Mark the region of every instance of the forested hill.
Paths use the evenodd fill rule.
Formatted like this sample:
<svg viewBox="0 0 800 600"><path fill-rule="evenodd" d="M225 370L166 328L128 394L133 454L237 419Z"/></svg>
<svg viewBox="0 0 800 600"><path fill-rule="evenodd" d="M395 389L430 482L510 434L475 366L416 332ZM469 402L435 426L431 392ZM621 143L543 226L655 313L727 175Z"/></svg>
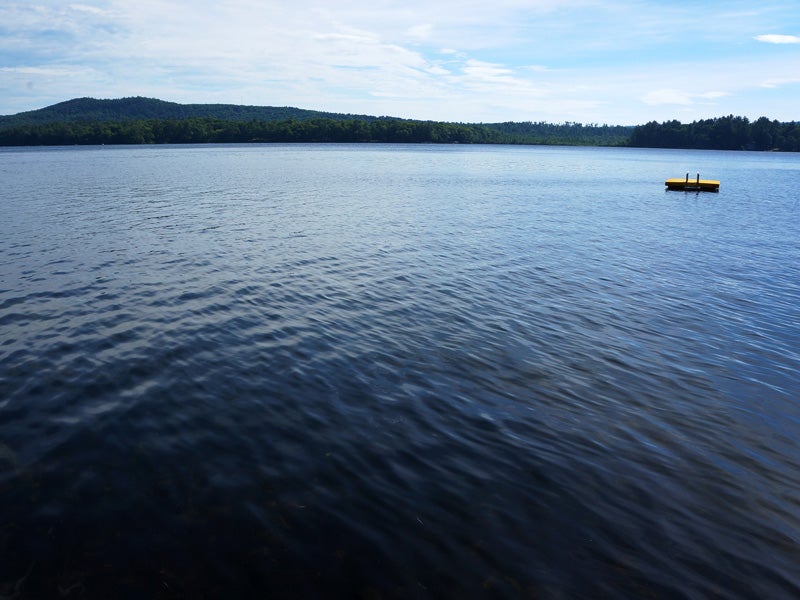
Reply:
<svg viewBox="0 0 800 600"><path fill-rule="evenodd" d="M85 98L71 100L38 110L0 118L0 145L15 146L94 144L207 143L288 142L479 143L617 146L626 144L633 127L585 125L577 123L551 124L539 122L472 124L411 120L391 117L332 113L287 107L265 107L222 104L181 104L154 99L135 97L112 100Z"/></svg>
<svg viewBox="0 0 800 600"><path fill-rule="evenodd" d="M751 122L745 117L729 115L725 117L696 121L686 124L675 120L658 123L654 121L635 127L627 145L634 147L730 150L761 150L800 151L800 122L781 122L763 117Z"/></svg>
<svg viewBox="0 0 800 600"><path fill-rule="evenodd" d="M684 124L676 120L659 123L654 121L637 127L573 123L553 124L544 122L460 123L409 120L391 117L332 113L288 107L254 106L223 104L182 104L140 97L107 100L78 98L37 110L0 117L0 146L105 144L296 142L335 142L532 144L645 147L695 149L800 151L800 122L783 123L762 117L752 123L745 117L728 116Z"/></svg>
<svg viewBox="0 0 800 600"><path fill-rule="evenodd" d="M28 125L39 125L52 123L103 122L118 122L155 119L166 120L179 120L191 118L211 118L230 121L249 121L253 120L268 121L319 119L345 120L354 119L370 121L378 118L373 116L332 113L288 107L254 106L223 104L182 104L155 99L140 97L131 97L118 99L77 98L40 109L7 116L0 116L0 129L4 129Z"/></svg>

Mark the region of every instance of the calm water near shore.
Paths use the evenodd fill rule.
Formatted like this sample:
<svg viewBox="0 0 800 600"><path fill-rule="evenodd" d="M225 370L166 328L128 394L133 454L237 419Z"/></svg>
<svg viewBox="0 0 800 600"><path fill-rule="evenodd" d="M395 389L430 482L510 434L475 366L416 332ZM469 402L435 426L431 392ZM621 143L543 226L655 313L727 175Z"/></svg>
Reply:
<svg viewBox="0 0 800 600"><path fill-rule="evenodd" d="M800 587L800 154L552 147L353 145L211 145L1 149L0 164L0 598L278 597L797 598ZM719 194L664 192L663 180L688 173L722 181Z"/></svg>

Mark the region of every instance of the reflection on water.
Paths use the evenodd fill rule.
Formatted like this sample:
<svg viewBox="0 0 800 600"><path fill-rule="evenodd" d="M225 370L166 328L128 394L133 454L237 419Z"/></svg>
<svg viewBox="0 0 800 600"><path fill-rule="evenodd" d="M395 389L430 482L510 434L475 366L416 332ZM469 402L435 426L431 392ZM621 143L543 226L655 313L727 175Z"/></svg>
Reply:
<svg viewBox="0 0 800 600"><path fill-rule="evenodd" d="M587 597L794 597L800 594L800 456L797 449L800 351L800 222L794 188L799 167L793 155L609 149L333 145L87 148L1 151L0 296L0 594L9 597L195 597L279 596L453 597L476 596ZM689 167L723 182L713 197L662 191L663 180ZM741 184L756 175L772 186L757 193Z"/></svg>

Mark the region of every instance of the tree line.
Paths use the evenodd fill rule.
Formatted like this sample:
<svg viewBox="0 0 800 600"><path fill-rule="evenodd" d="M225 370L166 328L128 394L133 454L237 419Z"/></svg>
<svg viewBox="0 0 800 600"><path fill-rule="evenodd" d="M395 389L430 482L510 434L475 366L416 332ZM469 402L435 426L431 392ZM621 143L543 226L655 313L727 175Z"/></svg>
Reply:
<svg viewBox="0 0 800 600"><path fill-rule="evenodd" d="M574 127L551 126L527 127L516 131L504 125L466 124L381 118L370 121L358 118L348 119L313 118L300 120L292 119L277 121L258 120L236 121L205 117L181 119L148 119L100 122L89 121L30 124L0 130L0 145L10 146L116 144L298 142L321 143L330 142L349 143L368 142L403 143L539 144L563 144L612 145L625 141L624 135L609 136L607 132L592 133L595 128L586 127L583 136L576 134Z"/></svg>
<svg viewBox="0 0 800 600"><path fill-rule="evenodd" d="M780 122L762 117L751 123L746 117L729 115L725 117L697 121L687 124L683 124L676 120L659 123L653 121L635 128L627 145L634 147L739 150L765 150L800 151L800 122Z"/></svg>
<svg viewBox="0 0 800 600"><path fill-rule="evenodd" d="M576 145L735 150L767 150L800 151L800 123L771 121L764 116L752 123L746 118L730 116L684 124L675 120L659 123L653 121L637 127L585 125L574 123L555 124L526 122L522 123L470 124L407 120L383 117L370 120L359 118L319 118L272 120L256 119L245 121L211 117L130 119L105 121L83 120L27 124L0 128L0 146L134 144L237 143L271 142L342 143L443 143Z"/></svg>
<svg viewBox="0 0 800 600"><path fill-rule="evenodd" d="M558 124L543 122L529 122L509 122L489 124L487 126L498 131L524 139L529 138L535 139L540 143L560 145L561 144L578 145L609 146L626 145L634 127L628 126L590 124L586 125L575 122L567 122Z"/></svg>

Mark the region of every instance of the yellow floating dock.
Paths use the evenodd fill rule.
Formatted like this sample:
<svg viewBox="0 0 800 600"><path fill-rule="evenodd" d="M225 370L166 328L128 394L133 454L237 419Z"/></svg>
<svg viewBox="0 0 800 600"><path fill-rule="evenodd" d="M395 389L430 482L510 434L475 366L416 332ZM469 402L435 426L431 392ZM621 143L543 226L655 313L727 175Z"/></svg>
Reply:
<svg viewBox="0 0 800 600"><path fill-rule="evenodd" d="M700 191L719 192L720 181L716 180L701 180L698 172L696 179L690 180L687 172L686 178L678 178L668 179L664 182L668 190L691 191Z"/></svg>

